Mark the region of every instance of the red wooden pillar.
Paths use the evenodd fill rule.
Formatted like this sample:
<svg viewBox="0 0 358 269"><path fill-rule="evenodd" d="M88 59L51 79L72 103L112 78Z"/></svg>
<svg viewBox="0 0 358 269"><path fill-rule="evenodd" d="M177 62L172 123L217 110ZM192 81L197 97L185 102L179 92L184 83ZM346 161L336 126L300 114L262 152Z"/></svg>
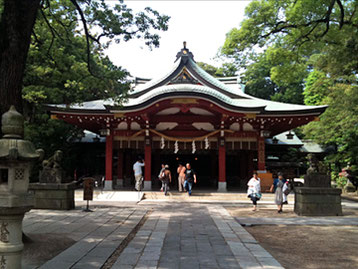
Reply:
<svg viewBox="0 0 358 269"><path fill-rule="evenodd" d="M225 141L222 137L220 140L219 138L219 155L218 159L219 169L218 190L221 191L226 191L227 184L226 181L226 154Z"/></svg>
<svg viewBox="0 0 358 269"><path fill-rule="evenodd" d="M263 137L259 137L258 140L258 170L260 171L264 171L266 170L265 163L265 141Z"/></svg>
<svg viewBox="0 0 358 269"><path fill-rule="evenodd" d="M151 141L150 137L146 137L145 140L145 166L144 185L144 190L151 190L151 154L152 152Z"/></svg>
<svg viewBox="0 0 358 269"><path fill-rule="evenodd" d="M113 172L112 174L113 166L113 134L112 129L109 134L109 135L106 136L106 162L105 184L104 188L110 190L112 190L112 184Z"/></svg>

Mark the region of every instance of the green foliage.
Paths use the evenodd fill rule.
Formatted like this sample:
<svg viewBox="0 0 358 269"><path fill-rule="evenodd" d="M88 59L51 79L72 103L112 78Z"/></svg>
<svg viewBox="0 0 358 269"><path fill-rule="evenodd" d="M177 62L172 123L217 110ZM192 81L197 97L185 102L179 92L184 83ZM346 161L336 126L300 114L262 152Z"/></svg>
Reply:
<svg viewBox="0 0 358 269"><path fill-rule="evenodd" d="M331 175L331 179L336 182L338 187L341 188L343 188L347 183L348 179L346 177L340 176L339 176L337 172L332 172Z"/></svg>
<svg viewBox="0 0 358 269"><path fill-rule="evenodd" d="M66 155L69 151L73 141L82 131L73 126L58 120L51 120L43 108L43 104L67 104L80 103L91 100L112 98L119 104L126 98L129 87L128 72L124 69L113 64L108 57L104 55L104 50L112 41L116 42L127 41L133 38L140 38L150 47L159 45L159 30L167 30L168 16L164 16L149 8L136 15L121 1L111 7L104 1L94 1L50 0L43 3L33 30L33 36L28 55L23 85L24 112L28 121L25 127L25 137L34 142L37 147L45 149L46 155L51 156L55 150L62 149Z"/></svg>
<svg viewBox="0 0 358 269"><path fill-rule="evenodd" d="M280 156L280 161L287 162L291 162L293 160L298 160L302 159L302 155L298 149L297 148L289 147L287 151L283 153L281 157Z"/></svg>
<svg viewBox="0 0 358 269"><path fill-rule="evenodd" d="M224 63L221 67L217 67L201 62L197 62L198 65L208 73L213 76L216 77L228 77L235 76L237 71L237 70L234 64L230 63Z"/></svg>
<svg viewBox="0 0 358 269"><path fill-rule="evenodd" d="M329 93L329 87L332 86L331 79L327 78L325 73L321 71L317 70L313 70L308 76L306 80L304 92L303 93L304 97L304 101L306 105L319 105L324 104L324 100L325 98Z"/></svg>
<svg viewBox="0 0 358 269"><path fill-rule="evenodd" d="M291 51L284 47L269 47L266 52L266 56L271 65L270 76L273 82L279 86L288 87L293 84L300 84L307 75L307 66L303 60L295 53Z"/></svg>
<svg viewBox="0 0 358 269"><path fill-rule="evenodd" d="M256 97L275 101L292 103L303 104L303 94L302 96L303 88L302 77L304 73L302 70L300 74L301 80L297 79L297 74L294 79L289 79L288 76L291 76L291 78L295 75L292 70L290 75L286 74L286 78L278 79L277 75L279 70L282 70L281 62L284 62L278 54L283 54L272 48L271 50L251 56L251 62L241 76L241 82L246 85L245 92ZM272 74L275 74L274 79Z"/></svg>
<svg viewBox="0 0 358 269"><path fill-rule="evenodd" d="M280 87L282 90L271 96L271 100L279 102L291 103L296 104L303 104L302 84L298 84L290 84L289 87Z"/></svg>
<svg viewBox="0 0 358 269"><path fill-rule="evenodd" d="M330 88L330 92L328 96L323 99L325 104L328 104L329 106L325 113L321 116L319 122L311 122L303 128L304 133L309 137L322 144L329 145L333 145L337 148L337 152L332 156L331 161L334 162L340 162L343 166L348 162L355 164L357 163L358 149L358 87L354 85L344 84L336 84Z"/></svg>
<svg viewBox="0 0 358 269"><path fill-rule="evenodd" d="M253 60L252 64L248 65L247 68L241 77L241 81L245 86L245 92L249 94L259 98L268 99L276 93L280 89L270 78L271 65L264 53L263 53L256 56Z"/></svg>
<svg viewBox="0 0 358 269"><path fill-rule="evenodd" d="M221 67L219 69L219 74L220 74L224 77L229 77L236 76L238 71L236 65L233 63L223 63Z"/></svg>
<svg viewBox="0 0 358 269"><path fill-rule="evenodd" d="M234 60L239 67L246 69L242 79L247 85L246 90L251 94L264 98L270 96L272 100L289 102L293 100L299 104L303 96L305 105L330 105L319 122L312 122L303 128L303 134L308 138L337 150L326 158L335 170L349 162L357 165L358 147L358 87L357 73L358 69L358 15L356 11L358 7L358 1L324 0L313 1L309 0L257 0L250 3L245 11L245 18L239 28L232 29L228 34L221 52L224 56Z"/></svg>
<svg viewBox="0 0 358 269"><path fill-rule="evenodd" d="M51 103L61 103L68 104L96 99L124 96L128 89L127 72L121 68L114 66L108 58L103 56L103 52L97 48L92 50L92 64L96 64L96 73L102 75L94 76L88 70L86 55L86 42L84 36L76 36L76 25L74 24L71 28L64 29L54 22L52 22L52 27L56 27L59 35L67 35L66 39L57 38L53 40L51 34L48 30L45 22L40 18L35 26L36 36L36 41L31 45L28 57L24 80L23 97L30 105L34 104Z"/></svg>
<svg viewBox="0 0 358 269"><path fill-rule="evenodd" d="M37 124L26 122L25 127L25 137L30 139L38 148L46 149L46 156L52 155L54 151L58 150L60 145L61 145L60 149L66 151L71 144L72 140L78 136L82 132L70 125L58 120L50 119L48 115L44 113L45 114L36 114L34 122Z"/></svg>

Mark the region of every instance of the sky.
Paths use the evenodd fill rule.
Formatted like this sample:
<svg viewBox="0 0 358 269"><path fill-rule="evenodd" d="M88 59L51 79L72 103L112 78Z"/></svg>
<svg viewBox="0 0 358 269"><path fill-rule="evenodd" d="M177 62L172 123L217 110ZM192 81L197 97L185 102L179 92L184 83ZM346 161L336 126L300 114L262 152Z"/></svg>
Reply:
<svg viewBox="0 0 358 269"><path fill-rule="evenodd" d="M151 49L144 45L144 40L133 40L116 44L112 44L106 53L115 64L128 70L132 76L144 78L153 78L162 76L170 71L174 63L176 54L183 46L183 41L187 41L187 47L194 55L194 60L207 63L216 66L220 66L221 62L215 58L220 47L224 44L226 35L233 27L239 27L240 23L243 19L245 7L251 2L239 0L233 1L193 1L185 0L177 1L169 0L165 1L155 0L140 1L134 0L125 0L124 3L134 11L139 11L148 6L162 14L170 15L169 27L168 31L159 33L161 37L160 42L160 47Z"/></svg>

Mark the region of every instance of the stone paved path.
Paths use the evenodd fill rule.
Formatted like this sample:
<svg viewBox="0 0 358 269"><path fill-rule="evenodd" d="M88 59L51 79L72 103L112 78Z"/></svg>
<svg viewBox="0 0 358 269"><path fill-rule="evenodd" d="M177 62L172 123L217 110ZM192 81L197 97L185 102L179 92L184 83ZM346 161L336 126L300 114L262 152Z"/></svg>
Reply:
<svg viewBox="0 0 358 269"><path fill-rule="evenodd" d="M143 209L133 208L113 208L98 208L93 212L83 212L82 210L64 211L34 210L25 216L24 223L24 232L28 234L41 233L41 234L56 233L66 236L73 239L77 242L73 245L38 268L54 269L69 268L83 269L100 268L121 243L142 219L147 211ZM25 264L23 268L37 268L37 266Z"/></svg>
<svg viewBox="0 0 358 269"><path fill-rule="evenodd" d="M157 268L162 269L187 269L203 268L207 269L218 268L282 268L280 264L266 251L261 247L251 235L236 222L222 206L204 205L197 205L186 203L180 203L175 206L169 205L159 208L151 215L132 241L122 253L112 268L137 269Z"/></svg>
<svg viewBox="0 0 358 269"><path fill-rule="evenodd" d="M24 230L28 233L53 233L66 234L75 239L76 243L38 268L45 269L54 268L59 269L63 268L84 269L101 268L114 253L122 242L146 215L146 220L134 237L123 250L118 257L114 255L111 269L146 269L150 268L169 269L187 269L203 268L207 269L220 268L282 268L280 264L264 249L255 240L221 205L180 202L173 203L169 202L155 205L134 205L124 208L114 207L96 208L95 212L87 213L79 210L64 212L56 212L36 210L27 215L24 221ZM147 214L150 208L152 213Z"/></svg>

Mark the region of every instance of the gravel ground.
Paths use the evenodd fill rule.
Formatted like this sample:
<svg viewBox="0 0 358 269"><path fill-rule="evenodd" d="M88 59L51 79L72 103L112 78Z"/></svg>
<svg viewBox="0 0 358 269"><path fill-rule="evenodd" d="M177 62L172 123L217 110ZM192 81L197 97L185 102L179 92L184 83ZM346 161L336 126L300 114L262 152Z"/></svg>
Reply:
<svg viewBox="0 0 358 269"><path fill-rule="evenodd" d="M246 227L247 231L250 232L261 245L263 247L287 269L311 269L350 268L358 268L358 252L357 248L358 236L358 226L287 226L281 225L271 226L260 226Z"/></svg>
<svg viewBox="0 0 358 269"><path fill-rule="evenodd" d="M277 208L273 205L268 206L264 205L258 206L258 211L252 211L252 207L248 205L244 206L224 206L229 211L232 216L240 218L267 218L265 217L272 218L300 218L293 211L293 205L284 205L283 209L283 213L277 213ZM343 216L350 217L358 217L358 210L353 208L343 208Z"/></svg>
<svg viewBox="0 0 358 269"><path fill-rule="evenodd" d="M275 258L287 269L324 269L337 268L341 269L346 268L358 268L358 252L357 248L358 236L358 226L318 226L296 225L259 225L255 226L245 227L248 232L252 234L259 243ZM259 211L253 212L251 206L241 207L226 207L232 216L239 218L300 218L293 211L292 205L284 207L284 212L279 215L273 205L269 206L261 205ZM358 216L358 210L354 208L343 208L344 217L354 217Z"/></svg>
<svg viewBox="0 0 358 269"><path fill-rule="evenodd" d="M37 266L41 265L46 261L56 256L64 250L73 245L76 241L63 235L59 234L26 234L26 238L24 240L24 249L22 255L23 264Z"/></svg>

